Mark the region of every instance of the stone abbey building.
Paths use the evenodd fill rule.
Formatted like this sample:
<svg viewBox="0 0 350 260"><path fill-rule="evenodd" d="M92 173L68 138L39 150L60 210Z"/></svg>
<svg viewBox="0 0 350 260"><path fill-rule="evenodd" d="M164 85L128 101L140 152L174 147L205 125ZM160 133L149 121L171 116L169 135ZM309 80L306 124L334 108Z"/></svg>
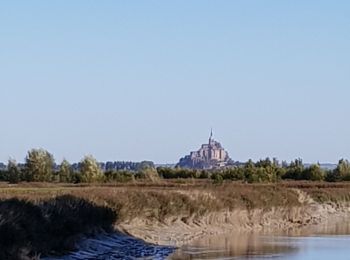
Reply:
<svg viewBox="0 0 350 260"><path fill-rule="evenodd" d="M229 156L227 152L221 145L221 144L213 139L213 134L211 130L208 144L203 144L199 150L191 152L190 154L180 159L179 164L178 162L177 167L185 168L198 169L210 169L221 168L227 166L232 163L232 161Z"/></svg>

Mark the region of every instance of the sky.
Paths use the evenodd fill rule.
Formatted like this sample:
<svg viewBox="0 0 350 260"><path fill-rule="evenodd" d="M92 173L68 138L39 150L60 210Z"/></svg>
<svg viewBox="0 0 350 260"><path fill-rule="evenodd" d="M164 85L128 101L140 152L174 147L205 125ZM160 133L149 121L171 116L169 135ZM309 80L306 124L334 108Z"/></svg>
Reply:
<svg viewBox="0 0 350 260"><path fill-rule="evenodd" d="M6 162L10 157L22 162L30 148L44 148L53 154L57 162L65 158L72 162L79 161L84 155L91 154L101 161L116 160L136 161L151 160L157 163L176 163L180 158L207 141L212 127L216 139L227 149L232 159L242 161L273 157L288 161L300 157L306 162L336 162L341 158L350 158L350 1L295 0L291 1L265 0L208 1L204 0L150 1L44 1L0 1L0 161Z"/></svg>

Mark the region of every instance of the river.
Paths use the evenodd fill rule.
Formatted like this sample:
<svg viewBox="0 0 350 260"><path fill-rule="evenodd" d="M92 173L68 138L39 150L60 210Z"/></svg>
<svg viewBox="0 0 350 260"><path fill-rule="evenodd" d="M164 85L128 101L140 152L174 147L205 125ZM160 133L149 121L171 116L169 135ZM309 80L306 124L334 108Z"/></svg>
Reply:
<svg viewBox="0 0 350 260"><path fill-rule="evenodd" d="M316 226L300 228L283 232L279 232L268 230L262 233L256 233L252 232L246 233L231 233L223 235L218 235L208 236L197 240L188 245L182 247L169 257L173 260L178 259L262 259L281 259L290 260L301 259L305 260L336 259L350 259L350 218L343 217L336 220Z"/></svg>
<svg viewBox="0 0 350 260"><path fill-rule="evenodd" d="M284 259L288 260L303 259L309 260L330 259L350 259L350 222L348 218L342 218L330 223L325 223L321 225L291 230L287 232L278 232L266 230L262 233L256 233L252 232L246 233L230 233L223 235L212 235L201 238L179 248L171 246L160 246L147 243L129 236L118 233L110 234L104 234L92 239L87 239L79 245L79 250L63 257L51 257L45 258L52 260L63 259L67 260L94 259L167 259L175 260L180 259L218 259L222 260L233 259Z"/></svg>

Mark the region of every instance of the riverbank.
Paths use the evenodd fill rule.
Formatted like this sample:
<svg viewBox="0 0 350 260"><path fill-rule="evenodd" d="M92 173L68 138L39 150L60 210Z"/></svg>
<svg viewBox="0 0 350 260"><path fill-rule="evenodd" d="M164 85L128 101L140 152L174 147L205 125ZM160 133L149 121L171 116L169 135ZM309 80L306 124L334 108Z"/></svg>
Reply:
<svg viewBox="0 0 350 260"><path fill-rule="evenodd" d="M277 230L287 230L315 224L349 212L350 190L350 183L340 183L286 182L275 184L247 184L231 182L220 185L214 185L208 182L188 180L184 181L151 183L144 182L124 184L88 186L41 184L25 184L13 185L1 184L0 199L5 200L16 198L37 205L44 205L45 201L49 201L60 196L71 196L87 202L96 207L102 207L111 211L116 216L112 224L114 228L132 236L156 244L179 246L203 235L266 229ZM63 231L67 229L65 221L58 226L54 220L49 226ZM68 210L61 212L60 218L64 220L71 217L72 212ZM89 219L90 213L86 211L76 220ZM56 234L49 233L52 237L47 237L47 241L56 240ZM44 251L36 250L37 255L50 253L48 249ZM28 236L20 240L27 242L31 239L39 239ZM77 230L77 233L84 233L90 228ZM99 228L101 223L93 221L95 228ZM58 247L55 251L65 251ZM6 216L0 211L2 219ZM32 235L37 231L32 230Z"/></svg>
<svg viewBox="0 0 350 260"><path fill-rule="evenodd" d="M181 246L193 240L204 236L221 234L234 233L264 232L271 233L291 233L302 232L303 229L322 224L326 222L334 222L338 219L350 216L350 205L346 197L341 197L337 200L333 199L339 195L333 189L333 194L327 190L323 191L321 190L315 191L316 199L320 199L320 194L323 194L322 201L317 201L311 197L308 193L300 189L293 188L288 191L295 193L298 197L298 203L292 202L285 198L285 205L265 205L265 207L227 208L212 212L207 212L201 215L194 215L190 217L183 215L172 216L167 218L162 221L151 221L141 218L136 218L119 224L118 229L149 242L159 244ZM331 200L324 200L328 195ZM280 195L277 190L276 196Z"/></svg>

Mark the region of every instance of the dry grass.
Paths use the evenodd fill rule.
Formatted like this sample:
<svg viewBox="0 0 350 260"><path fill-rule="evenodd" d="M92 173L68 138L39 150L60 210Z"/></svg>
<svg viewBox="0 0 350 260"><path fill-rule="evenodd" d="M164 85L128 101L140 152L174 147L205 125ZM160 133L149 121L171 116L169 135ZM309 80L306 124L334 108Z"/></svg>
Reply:
<svg viewBox="0 0 350 260"><path fill-rule="evenodd" d="M201 215L207 212L218 211L228 209L238 209L269 208L277 206L294 206L299 205L297 194L291 189L287 189L280 185L267 184L263 185L253 184L232 183L232 182L217 186L205 181L188 181L184 183L177 181L166 181L157 183L148 183L142 182L130 184L74 186L70 185L35 184L31 186L21 184L17 186L8 187L0 189L0 198L12 198L14 197L36 202L61 195L67 194L82 198L100 205L107 206L113 209L118 214L118 221L128 220L137 217L143 217L162 221L167 217L177 215L190 216Z"/></svg>
<svg viewBox="0 0 350 260"><path fill-rule="evenodd" d="M297 188L302 190L308 194L316 201L320 203L330 203L328 202L337 203L350 202L350 182L326 183L328 182L317 182L295 181L291 181L289 182L285 182L280 184L287 188Z"/></svg>
<svg viewBox="0 0 350 260"><path fill-rule="evenodd" d="M262 208L267 209L280 206L286 207L300 205L295 188L300 189L308 194L318 202L337 202L350 201L350 183L333 183L298 181L288 181L275 184L245 184L238 182L227 182L221 185L214 185L206 180L171 180L154 183L146 182L137 182L124 184L120 183L100 185L78 185L65 184L25 183L11 186L0 183L0 199L18 198L36 202L67 194L82 198L99 205L106 206L112 209L117 213L119 222L132 219L136 217L142 217L162 221L167 217L176 215L193 216L211 212L229 209L247 209Z"/></svg>

